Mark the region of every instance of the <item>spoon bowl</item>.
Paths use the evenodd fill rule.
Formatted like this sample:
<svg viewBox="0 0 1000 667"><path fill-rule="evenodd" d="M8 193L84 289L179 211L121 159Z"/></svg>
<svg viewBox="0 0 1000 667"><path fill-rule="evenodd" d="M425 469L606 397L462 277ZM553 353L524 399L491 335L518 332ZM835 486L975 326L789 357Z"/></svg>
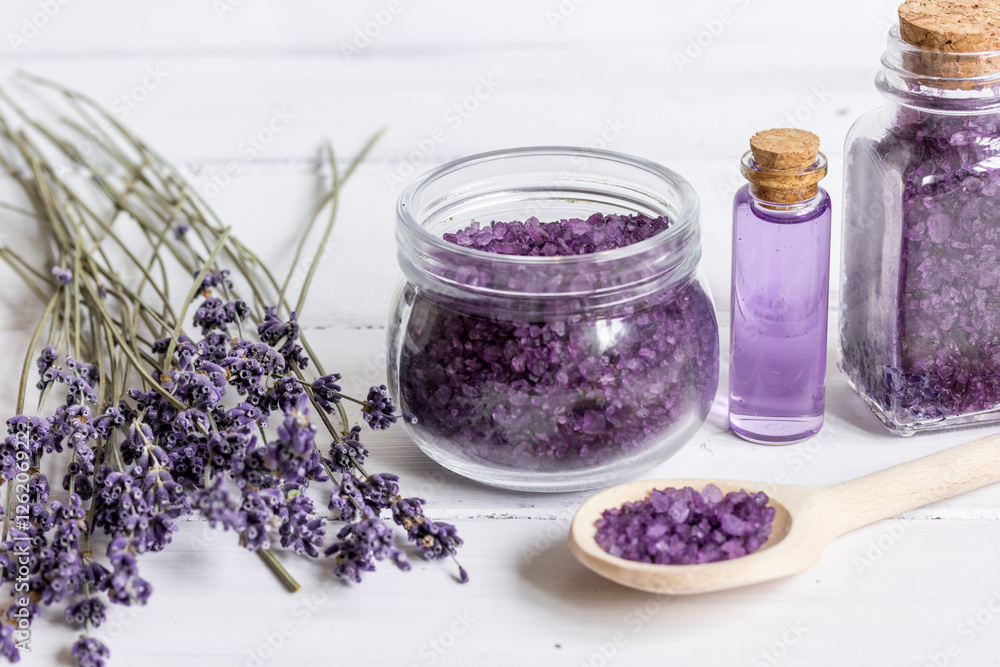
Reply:
<svg viewBox="0 0 1000 667"><path fill-rule="evenodd" d="M665 479L630 482L607 489L586 500L577 511L570 529L569 548L576 558L589 569L619 584L649 592L678 595L705 593L751 585L803 572L817 563L826 544L843 533L941 499L947 498L1000 480L1000 434L951 448L852 481L820 489L763 482L701 479ZM765 492L776 511L769 538L758 551L736 559L693 565L665 565L636 562L613 556L597 544L595 523L606 509L620 507L624 502L645 499L653 489L691 487L700 492L708 484L715 484L724 494L732 491Z"/></svg>

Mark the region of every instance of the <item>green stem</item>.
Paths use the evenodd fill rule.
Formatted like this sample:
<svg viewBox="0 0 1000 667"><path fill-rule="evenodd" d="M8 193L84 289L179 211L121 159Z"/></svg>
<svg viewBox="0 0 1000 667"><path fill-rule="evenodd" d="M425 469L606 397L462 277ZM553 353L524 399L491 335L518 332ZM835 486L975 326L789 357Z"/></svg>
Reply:
<svg viewBox="0 0 1000 667"><path fill-rule="evenodd" d="M185 299L171 335L171 339L164 357L162 370L165 374L169 370L188 309L197 294L206 276L225 244L230 235L230 228L225 228L205 263L197 275Z"/></svg>
<svg viewBox="0 0 1000 667"><path fill-rule="evenodd" d="M272 571L286 588L289 592L294 593L298 591L301 587L298 583L274 555L271 551L265 548L261 548L255 551L261 559Z"/></svg>

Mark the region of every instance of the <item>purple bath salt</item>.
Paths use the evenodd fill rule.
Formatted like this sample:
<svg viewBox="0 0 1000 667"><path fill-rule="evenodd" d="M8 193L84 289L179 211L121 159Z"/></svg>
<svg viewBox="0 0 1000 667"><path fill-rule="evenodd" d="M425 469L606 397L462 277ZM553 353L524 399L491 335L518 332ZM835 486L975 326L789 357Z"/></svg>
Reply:
<svg viewBox="0 0 1000 667"><path fill-rule="evenodd" d="M404 296L411 303L399 352L399 389L402 406L415 415L424 432L453 457L467 462L519 470L566 472L588 469L642 452L707 415L718 383L718 336L713 304L693 276L685 276L663 290L592 309L585 292L572 302L561 296L544 302L518 298L482 304L416 290ZM588 218L544 223L530 217L527 221L475 223L443 239L485 253L526 256L567 256L597 253L640 243L670 228L670 218L595 214ZM527 264L524 273L510 273L511 289L541 278ZM497 277L478 270L454 281L480 285ZM586 284L586 271L576 278Z"/></svg>
<svg viewBox="0 0 1000 667"><path fill-rule="evenodd" d="M775 510L768 505L768 496L762 492L751 494L744 490L723 494L716 485L708 484L700 493L691 487L655 489L645 499L626 503L620 507L606 510L595 523L597 543L611 555L633 561L667 565L683 565L716 562L741 557L755 552L764 544L771 533Z"/></svg>
<svg viewBox="0 0 1000 667"><path fill-rule="evenodd" d="M1000 195L1000 113L968 114L929 114L902 107L896 114L894 131L874 139L858 139L850 149L847 179L841 330L842 367L854 386L872 402L886 423L902 431L1000 407ZM899 174L896 182L885 173Z"/></svg>
<svg viewBox="0 0 1000 667"><path fill-rule="evenodd" d="M476 222L454 234L443 234L444 239L455 244L497 254L527 256L560 256L581 255L628 246L645 240L667 229L671 221L665 216L652 218L639 214L629 216L605 215L598 213L585 220L573 219L547 223L538 222L537 218L530 218L525 222L494 222L483 228Z"/></svg>

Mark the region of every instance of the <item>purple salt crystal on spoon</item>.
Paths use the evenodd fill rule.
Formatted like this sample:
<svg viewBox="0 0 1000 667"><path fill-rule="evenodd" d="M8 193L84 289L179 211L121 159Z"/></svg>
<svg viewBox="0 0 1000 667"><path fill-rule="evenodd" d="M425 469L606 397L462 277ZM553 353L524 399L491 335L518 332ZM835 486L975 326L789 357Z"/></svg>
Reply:
<svg viewBox="0 0 1000 667"><path fill-rule="evenodd" d="M763 546L771 532L776 509L769 506L767 496L762 492L751 494L741 490L723 495L719 487L708 485L699 493L690 487L653 490L645 499L624 503L622 507L607 509L596 522L596 542L607 552L622 559L659 564L677 565L712 562L737 558L753 553Z"/></svg>

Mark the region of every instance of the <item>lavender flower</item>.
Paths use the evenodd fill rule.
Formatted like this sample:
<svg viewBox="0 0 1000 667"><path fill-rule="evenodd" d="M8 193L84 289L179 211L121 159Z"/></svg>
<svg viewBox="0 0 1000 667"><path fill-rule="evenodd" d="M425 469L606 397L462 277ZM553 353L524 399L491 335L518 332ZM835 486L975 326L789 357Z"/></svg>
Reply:
<svg viewBox="0 0 1000 667"><path fill-rule="evenodd" d="M299 325L297 321L296 313L292 312L287 322L280 319L276 314L276 309L268 306L265 310L265 319L258 327L258 335L262 342L277 348L279 352L285 359L288 366L296 365L301 369L305 369L309 360L303 355L301 346L295 344L299 337Z"/></svg>
<svg viewBox="0 0 1000 667"><path fill-rule="evenodd" d="M315 516L313 502L308 498L301 495L299 489L294 489L289 495L287 502L287 515L279 530L282 547L293 549L296 553L308 555L313 558L318 557L318 548L322 547L325 533L323 522L319 517Z"/></svg>
<svg viewBox="0 0 1000 667"><path fill-rule="evenodd" d="M364 513L366 505L365 496L358 484L358 480L349 474L344 474L343 478L331 493L330 500L328 505L329 509L337 512L340 520L349 522L357 519L360 514Z"/></svg>
<svg viewBox="0 0 1000 667"><path fill-rule="evenodd" d="M133 549L125 538L117 537L108 545L107 552L112 568L107 578L107 590L109 598L112 602L128 606L146 604L152 592L150 584L139 576L139 572Z"/></svg>
<svg viewBox="0 0 1000 667"><path fill-rule="evenodd" d="M95 480L99 490L95 497L94 526L101 528L109 535L126 537L130 548L137 553L162 550L172 540L172 533L177 529L174 519L190 512L190 505L181 485L174 481L168 471L160 466L144 472L141 466L136 466L126 473L118 472L106 466L102 466Z"/></svg>
<svg viewBox="0 0 1000 667"><path fill-rule="evenodd" d="M51 440L47 423L36 417L27 417L22 415L8 420L7 424L8 434L0 446L0 474L5 479L13 479L19 471L20 460L32 460L45 445Z"/></svg>
<svg viewBox="0 0 1000 667"><path fill-rule="evenodd" d="M65 286L72 282L73 275L71 270L62 268L57 266L53 266L51 272L52 274L60 285Z"/></svg>
<svg viewBox="0 0 1000 667"><path fill-rule="evenodd" d="M268 391L265 404L260 407L270 412L277 410L287 414L308 402L305 392L296 377L283 377Z"/></svg>
<svg viewBox="0 0 1000 667"><path fill-rule="evenodd" d="M419 498L408 498L395 501L392 506L393 521L407 530L407 538L416 545L425 558L433 560L454 555L458 547L464 542L457 534L457 529L449 523L432 521L424 516L422 505L426 502ZM467 575L462 574L463 582L467 581Z"/></svg>
<svg viewBox="0 0 1000 667"><path fill-rule="evenodd" d="M89 623L92 627L97 627L101 625L105 619L106 612L104 603L97 598L87 597L77 603L67 607L65 615L68 623L83 626Z"/></svg>
<svg viewBox="0 0 1000 667"><path fill-rule="evenodd" d="M391 530L385 523L369 512L362 520L347 524L337 535L337 541L325 550L326 556L335 558L334 575L341 579L361 583L361 573L375 570L374 561L390 560L401 570L410 570L410 565L403 552L395 546Z"/></svg>
<svg viewBox="0 0 1000 667"><path fill-rule="evenodd" d="M341 386L337 383L342 379L340 374L335 373L320 377L312 382L312 387L313 395L316 401L321 407L329 412L332 412L335 404L339 403L341 399Z"/></svg>
<svg viewBox="0 0 1000 667"><path fill-rule="evenodd" d="M226 289L233 289L233 284L230 276L230 272L227 268L214 273L210 272L206 273L198 291L202 293L208 292L215 287L220 286ZM194 273L195 277L200 271Z"/></svg>
<svg viewBox="0 0 1000 667"><path fill-rule="evenodd" d="M82 532L86 525L84 520L85 514L78 495L72 493L67 504L52 502L52 519L55 529L51 542L51 548L40 552L36 581L43 582L41 597L43 604L50 605L77 594L81 590L87 575L81 552L80 543Z"/></svg>
<svg viewBox="0 0 1000 667"><path fill-rule="evenodd" d="M2 656L12 663L16 663L20 661L20 653L17 647L17 642L14 636L15 626L4 623L0 625L0 656Z"/></svg>
<svg viewBox="0 0 1000 667"><path fill-rule="evenodd" d="M226 530L240 531L244 528L245 518L239 511L239 507L232 499L229 493L224 487L224 475L216 474L205 488L195 490L192 495L192 507L201 513L213 528L219 524Z"/></svg>
<svg viewBox="0 0 1000 667"><path fill-rule="evenodd" d="M243 492L241 508L243 526L242 543L246 549L253 551L271 546L268 536L268 529L279 527L282 523L280 513L281 502L274 489L266 489L258 491L247 489Z"/></svg>
<svg viewBox="0 0 1000 667"><path fill-rule="evenodd" d="M126 422L126 418L120 409L113 407L108 407L104 414L94 420L94 428L98 438L102 440L106 440L110 437L114 430L122 428Z"/></svg>
<svg viewBox="0 0 1000 667"><path fill-rule="evenodd" d="M316 430L316 426L309 421L308 399L305 394L300 394L295 405L286 412L286 418L283 424L278 427L278 438L282 445L297 456L304 456L315 448L314 442Z"/></svg>
<svg viewBox="0 0 1000 667"><path fill-rule="evenodd" d="M39 375L44 374L54 363L58 358L58 354L54 346L48 344L40 353L36 363Z"/></svg>
<svg viewBox="0 0 1000 667"><path fill-rule="evenodd" d="M225 431L212 433L208 438L207 447L212 463L216 468L224 470L232 468L234 459L243 460L248 449L253 449L256 444L256 437L250 432L246 423L240 424L235 423Z"/></svg>
<svg viewBox="0 0 1000 667"><path fill-rule="evenodd" d="M214 330L226 332L229 325L245 320L249 315L249 308L246 303L241 300L236 300L224 303L220 298L210 297L205 299L196 310L193 321L196 326L200 326L204 336Z"/></svg>
<svg viewBox="0 0 1000 667"><path fill-rule="evenodd" d="M78 360L67 355L66 360L66 367L76 376L84 380L89 387L96 387L100 379L99 369L97 365Z"/></svg>
<svg viewBox="0 0 1000 667"><path fill-rule="evenodd" d="M372 429L387 429L399 418L394 413L396 408L391 397L389 396L385 385L371 387L366 400L362 408L363 417Z"/></svg>
<svg viewBox="0 0 1000 667"><path fill-rule="evenodd" d="M223 360L229 355L229 338L223 332L210 332L194 345L200 359L222 365Z"/></svg>
<svg viewBox="0 0 1000 667"><path fill-rule="evenodd" d="M328 457L326 462L333 472L350 475L355 468L364 464L365 460L369 453L358 438L361 427L356 427L351 431L350 436L338 441L336 440L331 444Z"/></svg>
<svg viewBox="0 0 1000 667"><path fill-rule="evenodd" d="M98 640L91 637L81 636L79 640L72 646L72 655L77 661L77 667L104 667L107 659L111 656L108 648Z"/></svg>

